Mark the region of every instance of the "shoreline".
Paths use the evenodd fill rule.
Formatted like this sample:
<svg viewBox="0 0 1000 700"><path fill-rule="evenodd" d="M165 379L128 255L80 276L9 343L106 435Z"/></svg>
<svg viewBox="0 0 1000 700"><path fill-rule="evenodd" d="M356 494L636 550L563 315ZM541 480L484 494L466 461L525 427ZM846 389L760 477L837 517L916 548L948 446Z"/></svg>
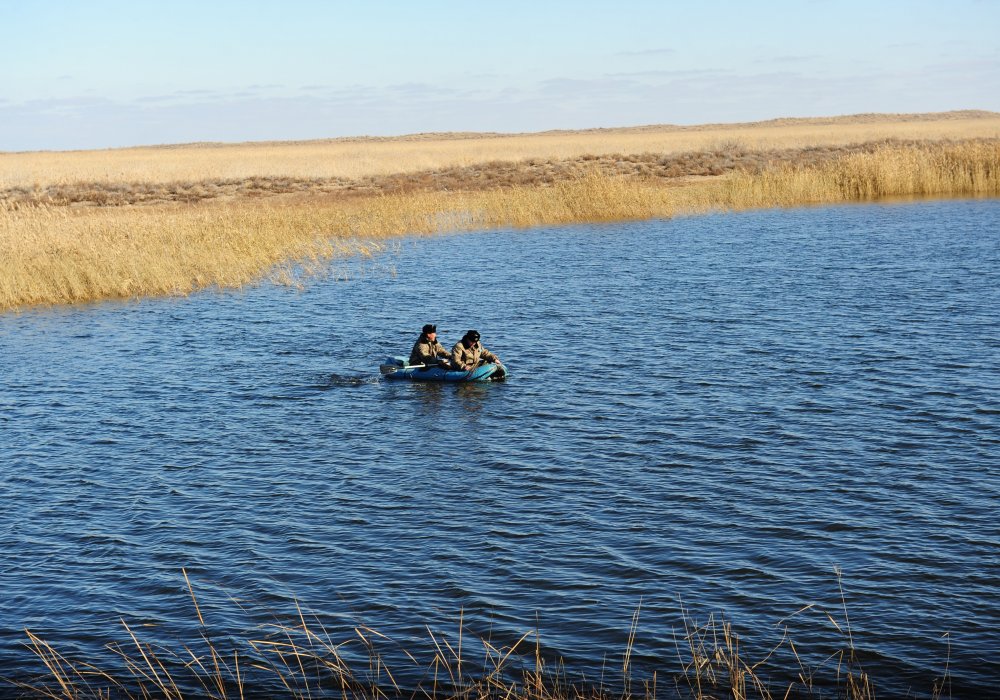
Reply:
<svg viewBox="0 0 1000 700"><path fill-rule="evenodd" d="M352 198L425 192L474 192L518 186L547 186L593 174L648 180L668 186L683 186L740 171L759 174L782 166L805 168L825 165L844 157L890 149L922 148L931 144L956 143L885 139L857 144L776 149L751 149L734 142L705 150L674 153L590 154L568 158L533 158L526 161L494 161L437 169L350 178L257 176L239 179L209 179L163 182L111 182L99 181L55 182L45 185L10 187L0 190L0 202L12 207L41 206L87 208L193 204L288 197ZM990 144L1000 139L973 139L966 142Z"/></svg>
<svg viewBox="0 0 1000 700"><path fill-rule="evenodd" d="M8 264L0 273L0 312L102 300L186 295L207 288L231 289L265 282L293 285L310 276L321 275L333 258L376 255L389 241L403 236L579 223L639 220L752 209L939 197L1000 197L1000 138L958 141L876 142L848 148L794 149L760 152L735 146L677 156L590 155L572 159L482 163L450 169L367 178L371 190L283 192L267 196L253 192L192 202L181 200L99 205L87 204L92 191L55 201L37 189L22 198L0 197L0 255Z"/></svg>

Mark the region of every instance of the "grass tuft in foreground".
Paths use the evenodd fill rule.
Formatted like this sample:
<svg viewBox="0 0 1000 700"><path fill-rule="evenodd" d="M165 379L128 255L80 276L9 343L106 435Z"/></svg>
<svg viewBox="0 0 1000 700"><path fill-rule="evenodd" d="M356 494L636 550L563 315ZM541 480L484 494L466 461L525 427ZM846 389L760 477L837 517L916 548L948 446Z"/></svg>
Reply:
<svg viewBox="0 0 1000 700"><path fill-rule="evenodd" d="M461 614L454 635L428 629L421 659L376 630L356 623L344 640L335 640L318 617L305 613L297 602L290 620L263 625L248 640L209 630L185 571L199 631L196 638L172 646L146 641L123 619L121 638L106 645L114 660L103 667L69 658L36 634L28 630L26 646L46 670L34 680L14 683L26 697L78 699L105 698L288 698L292 700L327 697L354 699L397 697L426 698L495 698L530 700L583 700L641 698L682 698L700 700L727 697L733 700L840 697L849 700L873 700L876 685L860 665L841 591L842 609L835 614L823 613L836 631L835 650L816 666L806 663L785 628L779 643L757 660L750 660L739 635L726 619L712 617L698 624L681 606L683 627L674 634L673 649L663 650L662 660L675 659L672 671L652 669L648 651L639 669L634 658L641 610L634 613L623 652L606 658L599 678L573 677L563 661L544 652L537 629L527 631L505 644L470 635ZM951 688L947 664L944 675L932 689L931 698L940 698ZM769 676L794 680L769 682Z"/></svg>

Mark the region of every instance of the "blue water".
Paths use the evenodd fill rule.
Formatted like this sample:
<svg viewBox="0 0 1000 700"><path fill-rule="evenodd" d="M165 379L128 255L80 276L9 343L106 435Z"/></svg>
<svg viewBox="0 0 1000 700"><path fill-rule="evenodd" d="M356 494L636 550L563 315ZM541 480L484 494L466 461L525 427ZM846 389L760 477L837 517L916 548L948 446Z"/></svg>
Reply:
<svg viewBox="0 0 1000 700"><path fill-rule="evenodd" d="M544 655L565 658L570 678L620 666L632 615L641 604L633 661L635 677L668 679L680 672L674 640L688 614L699 622L723 615L745 639L741 650L750 662L763 658L785 628L821 685L837 672L825 657L852 644L882 696L927 695L946 670L955 697L997 696L1000 659L1000 201L951 201L770 211L646 222L483 233L407 241L373 260L335 263L330 277L297 290L271 286L173 299L34 310L0 316L0 676L24 681L44 669L22 646L27 627L76 659L113 666L106 642L127 640L120 618L150 640L174 645L196 639L199 627L180 569L187 568L209 629L242 640L273 618L295 620L297 599L337 640L351 638L359 621L390 635L424 661L430 650L425 625L454 636L461 614L466 635L508 645L537 625ZM377 378L383 356L407 353L421 325L434 321L448 346L473 327L512 372L506 384L452 386L388 383ZM779 696L798 668L782 658L761 669ZM420 679L401 656L386 654L404 687Z"/></svg>

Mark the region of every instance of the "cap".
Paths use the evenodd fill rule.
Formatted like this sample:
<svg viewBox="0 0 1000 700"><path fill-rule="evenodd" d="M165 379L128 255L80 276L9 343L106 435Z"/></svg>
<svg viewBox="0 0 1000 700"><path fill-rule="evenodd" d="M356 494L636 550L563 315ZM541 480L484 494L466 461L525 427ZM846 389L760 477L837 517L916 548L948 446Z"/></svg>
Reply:
<svg viewBox="0 0 1000 700"><path fill-rule="evenodd" d="M464 339L470 339L477 342L480 338L480 333L475 330L470 330L465 333Z"/></svg>
<svg viewBox="0 0 1000 700"><path fill-rule="evenodd" d="M432 324L427 324L423 326L422 331L425 334L436 333L436 325Z"/></svg>

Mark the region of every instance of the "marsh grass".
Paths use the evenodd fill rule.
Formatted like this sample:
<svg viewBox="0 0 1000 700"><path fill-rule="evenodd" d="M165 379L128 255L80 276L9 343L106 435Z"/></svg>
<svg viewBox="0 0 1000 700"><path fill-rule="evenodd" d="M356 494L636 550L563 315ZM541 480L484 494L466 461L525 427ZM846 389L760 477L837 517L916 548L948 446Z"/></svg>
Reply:
<svg viewBox="0 0 1000 700"><path fill-rule="evenodd" d="M783 161L736 168L721 176L670 182L656 176L611 174L597 165L546 181L463 190L420 189L346 197L318 195L277 197L189 204L81 208L6 200L0 202L0 312L35 305L183 294L206 288L234 289L267 280L296 286L311 275L322 275L333 257L377 255L393 237L451 231L658 218L714 211L870 200L898 196L1000 196L1000 141L916 144L887 143L814 162Z"/></svg>
<svg viewBox="0 0 1000 700"><path fill-rule="evenodd" d="M310 698L376 699L386 697L549 700L602 700L663 697L702 700L725 697L733 700L841 697L850 700L874 700L876 686L859 662L841 589L841 611L822 613L832 626L836 650L814 667L802 659L782 619L782 637L772 649L749 651L731 623L713 615L698 623L681 604L681 627L674 632L673 649L660 650L638 668L634 654L641 631L639 606L630 622L624 649L608 651L599 679L573 673L563 660L544 651L537 625L504 644L472 633L461 612L455 630L443 631L428 627L419 652L412 653L379 631L359 622L340 626L341 637L336 639L321 619L295 603L293 612L258 627L246 638L211 629L203 614L192 585L184 571L198 633L191 639L169 644L144 640L130 623L122 618L119 637L105 646L112 661L88 662L72 659L29 629L25 646L44 669L33 679L13 683L28 697L77 699L104 698L287 698L295 700ZM949 678L946 665L944 677L933 688L932 697L940 698ZM247 605L231 597L232 603L248 613ZM815 609L809 604L792 616ZM654 668L670 662L673 668Z"/></svg>
<svg viewBox="0 0 1000 700"><path fill-rule="evenodd" d="M227 180L207 179L155 183L84 181L0 189L0 200L12 205L90 206L97 207L141 204L190 203L241 198L255 199L280 195L339 195L343 197L432 192L471 192L523 186L544 186L593 174L662 180L666 183L692 178L718 176L737 171L758 172L784 165L798 168L816 166L849 155L891 148L919 147L927 143L894 139L857 144L762 150L749 148L737 141L726 141L703 151L587 154L571 158L532 158L524 160L497 160L431 170L365 176L360 178L306 178L263 176Z"/></svg>
<svg viewBox="0 0 1000 700"><path fill-rule="evenodd" d="M757 172L739 171L726 180L719 199L724 208L745 208L787 206L809 203L827 203L875 200L903 196L921 197L934 196L1000 196L1000 142L968 142L957 144L926 144L902 147L884 145L869 152L851 153L817 166L805 167L784 163Z"/></svg>
<svg viewBox="0 0 1000 700"><path fill-rule="evenodd" d="M1000 114L994 112L964 111L926 114L865 114L826 118L782 119L751 123L685 126L657 125L640 127L546 132L527 134L424 134L391 138L348 138L319 141L224 144L198 144L64 152L0 153L0 189L45 187L83 182L107 185L154 185L208 181L240 181L261 178L323 179L340 178L355 180L365 177L436 171L498 161L521 163L534 159L560 160L592 155L656 153L662 155L705 152L737 145L751 151L840 146L891 139L935 141L980 138L1000 138Z"/></svg>

